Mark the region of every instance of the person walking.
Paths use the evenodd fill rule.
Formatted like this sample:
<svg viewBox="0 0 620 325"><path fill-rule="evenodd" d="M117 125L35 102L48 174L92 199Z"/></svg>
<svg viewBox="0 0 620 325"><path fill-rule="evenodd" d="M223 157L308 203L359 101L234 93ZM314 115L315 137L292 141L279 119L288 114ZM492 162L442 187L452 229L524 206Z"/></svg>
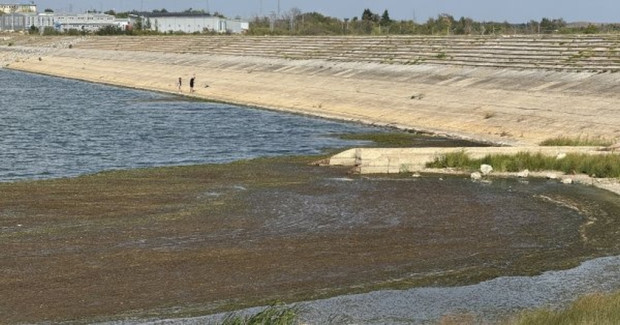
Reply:
<svg viewBox="0 0 620 325"><path fill-rule="evenodd" d="M182 79L180 76L178 79L177 85L178 87L178 91L181 92L182 92Z"/></svg>
<svg viewBox="0 0 620 325"><path fill-rule="evenodd" d="M191 77L189 84L190 82L190 92L193 93L194 91L195 79L195 77L196 79L195 74Z"/></svg>

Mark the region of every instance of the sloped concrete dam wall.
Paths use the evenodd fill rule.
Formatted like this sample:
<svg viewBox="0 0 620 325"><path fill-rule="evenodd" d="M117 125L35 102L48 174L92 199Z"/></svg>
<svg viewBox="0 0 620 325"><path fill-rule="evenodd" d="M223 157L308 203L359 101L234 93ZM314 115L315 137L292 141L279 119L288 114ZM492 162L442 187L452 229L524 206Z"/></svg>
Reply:
<svg viewBox="0 0 620 325"><path fill-rule="evenodd" d="M434 48L417 48L410 43L418 38L402 38L391 40L391 47L366 45L370 40L362 38L325 38L266 38L270 43L254 38L207 38L203 37L157 38L96 38L62 39L60 45L51 45L45 40L17 43L10 47L0 47L0 54L8 68L102 83L159 91L177 93L176 82L180 76L185 81L182 94L214 100L338 119L424 131L476 140L515 145L535 145L543 140L558 136L620 138L620 73L616 73L620 60L607 59L593 60L577 65L569 62L578 49L612 53L614 43L609 40L601 51L601 41L574 39L581 47L569 48L563 58L549 43L516 39L518 44L505 43L498 38L494 46L488 38L484 46L472 41L466 44L460 38L430 39L437 43ZM321 55L294 56L277 53L272 49L301 48L301 44L322 49ZM187 82L195 73L197 80L196 92L188 94ZM400 54L399 60L373 59L382 53ZM428 54L443 49L451 54L445 58ZM554 39L553 44L568 42Z"/></svg>

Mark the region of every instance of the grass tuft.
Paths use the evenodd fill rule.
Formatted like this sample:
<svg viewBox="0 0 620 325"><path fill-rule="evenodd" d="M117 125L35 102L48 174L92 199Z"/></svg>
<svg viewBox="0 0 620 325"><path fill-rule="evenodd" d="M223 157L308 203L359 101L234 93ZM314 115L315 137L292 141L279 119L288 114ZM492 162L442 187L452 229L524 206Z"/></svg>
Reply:
<svg viewBox="0 0 620 325"><path fill-rule="evenodd" d="M538 153L534 154L522 152L515 155L488 155L481 159L471 159L465 152L458 152L456 153L451 153L437 157L434 161L427 164L427 167L434 168L461 168L471 170L477 170L481 164L488 164L493 166L494 170L502 172L517 172L527 169L531 171L557 170L569 174L585 174L596 177L607 178L615 178L620 177L620 155L615 154L603 155L569 154L563 159L558 159Z"/></svg>
<svg viewBox="0 0 620 325"><path fill-rule="evenodd" d="M548 139L540 143L541 146L609 146L614 144L614 141L598 138L594 138L594 139L587 137L582 138L582 137L575 138L563 137L554 138Z"/></svg>
<svg viewBox="0 0 620 325"><path fill-rule="evenodd" d="M250 316L241 316L233 314L229 315L223 320L222 325L292 325L297 323L298 315L298 311L296 307L288 307L281 303L275 303L258 313Z"/></svg>
<svg viewBox="0 0 620 325"><path fill-rule="evenodd" d="M508 323L515 325L583 325L590 324L605 325L620 324L620 292L608 295L597 294L586 296L574 302L571 306L564 310L557 310L545 309L530 311L526 311L521 314L514 320Z"/></svg>

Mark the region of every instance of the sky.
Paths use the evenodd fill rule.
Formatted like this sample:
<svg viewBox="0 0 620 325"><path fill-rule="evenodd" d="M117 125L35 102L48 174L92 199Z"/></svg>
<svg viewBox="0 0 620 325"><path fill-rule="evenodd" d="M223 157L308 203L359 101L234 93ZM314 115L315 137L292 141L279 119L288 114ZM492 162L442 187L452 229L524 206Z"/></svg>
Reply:
<svg viewBox="0 0 620 325"><path fill-rule="evenodd" d="M424 22L429 18L444 13L450 14L456 18L469 17L479 21L492 21L518 23L534 20L538 21L544 17L553 19L562 18L568 22L577 22L584 21L605 23L620 22L620 0L448 0L38 0L33 2L38 5L40 11L49 8L59 12L84 12L88 10L106 11L112 9L119 11L141 10L148 11L165 8L169 11L183 11L190 8L218 12L228 17L240 17L249 19L255 16L265 16L278 12L278 5L282 14L296 7L303 12L318 12L328 16L343 18L361 17L363 11L366 7L375 13L382 14L386 9L392 19L413 19L417 22ZM15 2L29 3L29 0L20 0Z"/></svg>

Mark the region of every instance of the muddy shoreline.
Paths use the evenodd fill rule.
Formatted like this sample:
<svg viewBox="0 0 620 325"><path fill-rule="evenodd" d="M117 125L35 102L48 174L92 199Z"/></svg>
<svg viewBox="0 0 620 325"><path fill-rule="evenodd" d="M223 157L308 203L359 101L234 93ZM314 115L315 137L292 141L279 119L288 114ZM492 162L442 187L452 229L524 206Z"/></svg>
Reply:
<svg viewBox="0 0 620 325"><path fill-rule="evenodd" d="M322 300L302 302L290 305L298 310L303 324L386 324L435 324L445 322L464 324L493 324L505 321L521 311L529 309L536 309L542 306L554 308L564 308L579 297L593 292L608 293L620 290L620 278L615 270L620 269L620 255L590 260L573 269L558 271L547 271L540 275L529 277L501 277L473 285L458 287L430 287L401 290L385 290L362 294L340 296ZM163 324L176 325L218 324L232 313L222 313L214 315L193 318L126 320L119 322L104 322L97 325L159 325ZM261 311L266 307L257 307L234 312L235 315L252 315Z"/></svg>
<svg viewBox="0 0 620 325"><path fill-rule="evenodd" d="M293 302L387 289L472 284L501 276L538 274L549 269L567 269L593 258L620 253L616 235L619 206L615 195L592 188L532 180L528 185L509 180L497 180L492 183L475 183L462 177L352 176L343 168L329 168L307 165L317 157L262 158L222 165L206 165L107 172L70 179L0 184L1 230L0 248L5 258L0 295L11 298L2 301L3 318L11 322L75 321L86 322L136 318L140 319L196 316L263 305L275 299ZM590 224L587 215L601 216Z"/></svg>

